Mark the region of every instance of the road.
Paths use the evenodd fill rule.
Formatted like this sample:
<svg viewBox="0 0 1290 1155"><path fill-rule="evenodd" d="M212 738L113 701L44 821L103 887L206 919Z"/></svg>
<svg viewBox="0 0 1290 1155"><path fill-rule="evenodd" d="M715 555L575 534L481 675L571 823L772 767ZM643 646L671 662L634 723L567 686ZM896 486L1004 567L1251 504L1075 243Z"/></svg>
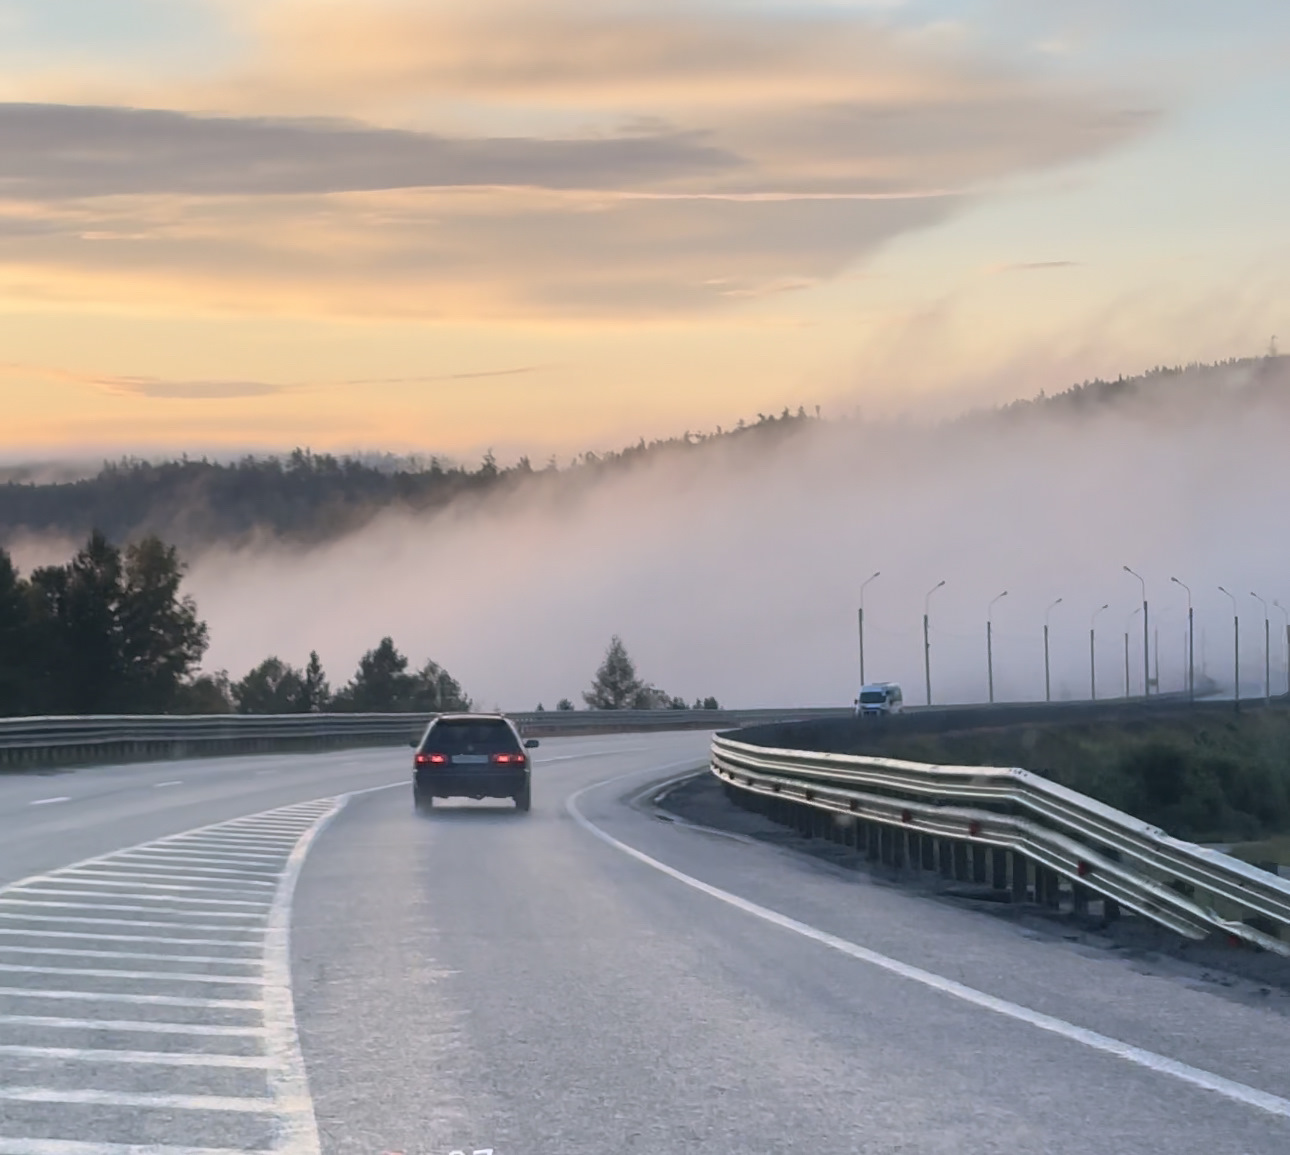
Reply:
<svg viewBox="0 0 1290 1155"><path fill-rule="evenodd" d="M652 786L702 762L707 736L684 733L549 740L538 753L532 814L467 801L413 814L400 750L179 762L0 778L0 984L0 1155L198 1155L273 1148L296 1155L439 1155L490 1150L497 1155L599 1155L677 1152L1151 1152L1262 1155L1290 1151L1290 1019L1203 983L923 897L788 851L659 820Z"/></svg>

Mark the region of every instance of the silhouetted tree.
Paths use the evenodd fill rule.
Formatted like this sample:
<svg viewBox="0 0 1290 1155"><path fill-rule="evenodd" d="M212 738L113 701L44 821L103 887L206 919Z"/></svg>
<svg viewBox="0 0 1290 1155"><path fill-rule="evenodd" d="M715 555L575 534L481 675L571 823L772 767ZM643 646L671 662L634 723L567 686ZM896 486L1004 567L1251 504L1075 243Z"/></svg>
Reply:
<svg viewBox="0 0 1290 1155"><path fill-rule="evenodd" d="M376 648L366 652L360 660L358 669L352 680L336 695L334 706L337 710L359 712L394 712L406 708L411 695L413 679L407 672L408 658L396 649L390 636L382 639Z"/></svg>
<svg viewBox="0 0 1290 1155"><path fill-rule="evenodd" d="M413 678L408 708L419 711L439 712L470 711L471 701L464 693L459 683L435 662L429 659Z"/></svg>
<svg viewBox="0 0 1290 1155"><path fill-rule="evenodd" d="M304 694L304 674L275 656L271 656L263 661L232 687L232 695L238 712L244 714L283 714L303 712L307 709Z"/></svg>
<svg viewBox="0 0 1290 1155"><path fill-rule="evenodd" d="M615 635L611 640L604 659L596 674L591 688L582 695L588 707L595 709L617 709L632 708L647 689L637 676L634 664L628 655L621 638Z"/></svg>
<svg viewBox="0 0 1290 1155"><path fill-rule="evenodd" d="M571 700L567 698L561 698L556 706L556 711L571 711L575 710L575 706Z"/></svg>
<svg viewBox="0 0 1290 1155"><path fill-rule="evenodd" d="M32 652L30 645L29 589L19 576L8 553L0 548L0 715L17 715L27 712L31 694Z"/></svg>
<svg viewBox="0 0 1290 1155"><path fill-rule="evenodd" d="M311 651L302 679L301 692L301 704L302 712L322 713L329 708L331 697L330 687L323 670L319 656L316 651Z"/></svg>

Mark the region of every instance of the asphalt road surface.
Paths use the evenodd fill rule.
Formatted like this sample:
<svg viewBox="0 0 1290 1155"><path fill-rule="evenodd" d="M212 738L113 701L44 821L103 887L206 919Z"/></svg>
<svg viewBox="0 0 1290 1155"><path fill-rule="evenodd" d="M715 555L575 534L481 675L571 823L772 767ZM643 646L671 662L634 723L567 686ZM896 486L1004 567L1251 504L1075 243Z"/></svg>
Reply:
<svg viewBox="0 0 1290 1155"><path fill-rule="evenodd" d="M1290 1150L1290 1021L1279 1007L1230 998L1220 984L1182 978L879 883L793 852L665 820L651 803L658 784L703 762L705 734L551 739L538 751L532 814L501 804L454 802L415 815L402 750L175 762L0 779L0 1155L222 1155L247 1149L323 1155L581 1155L790 1152L1148 1152L1283 1155Z"/></svg>

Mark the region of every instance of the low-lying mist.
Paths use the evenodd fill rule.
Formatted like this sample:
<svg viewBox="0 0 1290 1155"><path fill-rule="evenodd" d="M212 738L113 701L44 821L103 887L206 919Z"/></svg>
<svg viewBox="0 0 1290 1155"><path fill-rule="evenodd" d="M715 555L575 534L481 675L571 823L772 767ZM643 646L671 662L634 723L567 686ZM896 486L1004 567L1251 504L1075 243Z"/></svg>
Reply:
<svg viewBox="0 0 1290 1155"><path fill-rule="evenodd" d="M996 699L1025 700L1044 696L1042 627L1050 611L1053 698L1088 697L1090 619L1096 609L1098 696L1124 694L1126 628L1129 632L1131 692L1143 691L1141 591L1125 564L1146 577L1162 690L1183 688L1187 598L1174 576L1191 585L1196 611L1196 665L1222 684L1231 684L1233 607L1218 585L1235 594L1241 623L1243 693L1263 692L1263 611L1249 591L1290 606L1290 541L1286 535L1290 469L1290 372L1281 359L1152 377L1134 391L1094 391L932 425L805 422L783 437L723 439L691 452L664 454L580 486L541 481L429 516L390 512L332 544L303 549L267 544L191 552L190 589L212 630L207 669L226 668L236 678L270 652L300 665L311 648L319 650L334 685L347 680L360 654L388 633L415 664L431 656L458 678L480 706L526 709L567 696L579 702L612 634L621 635L643 678L687 699L713 694L730 707L850 704L859 685L856 614L860 582L881 570L866 594L866 677L904 683L907 702L924 700L922 618L927 591L946 580L930 601L932 694L937 702L986 699L986 605L1005 589L993 612ZM1285 688L1285 619L1273 608L1273 691Z"/></svg>

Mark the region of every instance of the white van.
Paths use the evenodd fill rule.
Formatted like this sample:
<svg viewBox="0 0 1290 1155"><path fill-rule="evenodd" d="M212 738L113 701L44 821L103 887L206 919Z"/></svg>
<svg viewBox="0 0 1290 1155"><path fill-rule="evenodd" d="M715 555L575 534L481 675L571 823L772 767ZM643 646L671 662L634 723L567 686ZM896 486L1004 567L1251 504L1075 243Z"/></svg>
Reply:
<svg viewBox="0 0 1290 1155"><path fill-rule="evenodd" d="M892 682L867 684L863 686L855 703L855 712L857 717L887 716L901 713L903 709L903 694L899 684Z"/></svg>

